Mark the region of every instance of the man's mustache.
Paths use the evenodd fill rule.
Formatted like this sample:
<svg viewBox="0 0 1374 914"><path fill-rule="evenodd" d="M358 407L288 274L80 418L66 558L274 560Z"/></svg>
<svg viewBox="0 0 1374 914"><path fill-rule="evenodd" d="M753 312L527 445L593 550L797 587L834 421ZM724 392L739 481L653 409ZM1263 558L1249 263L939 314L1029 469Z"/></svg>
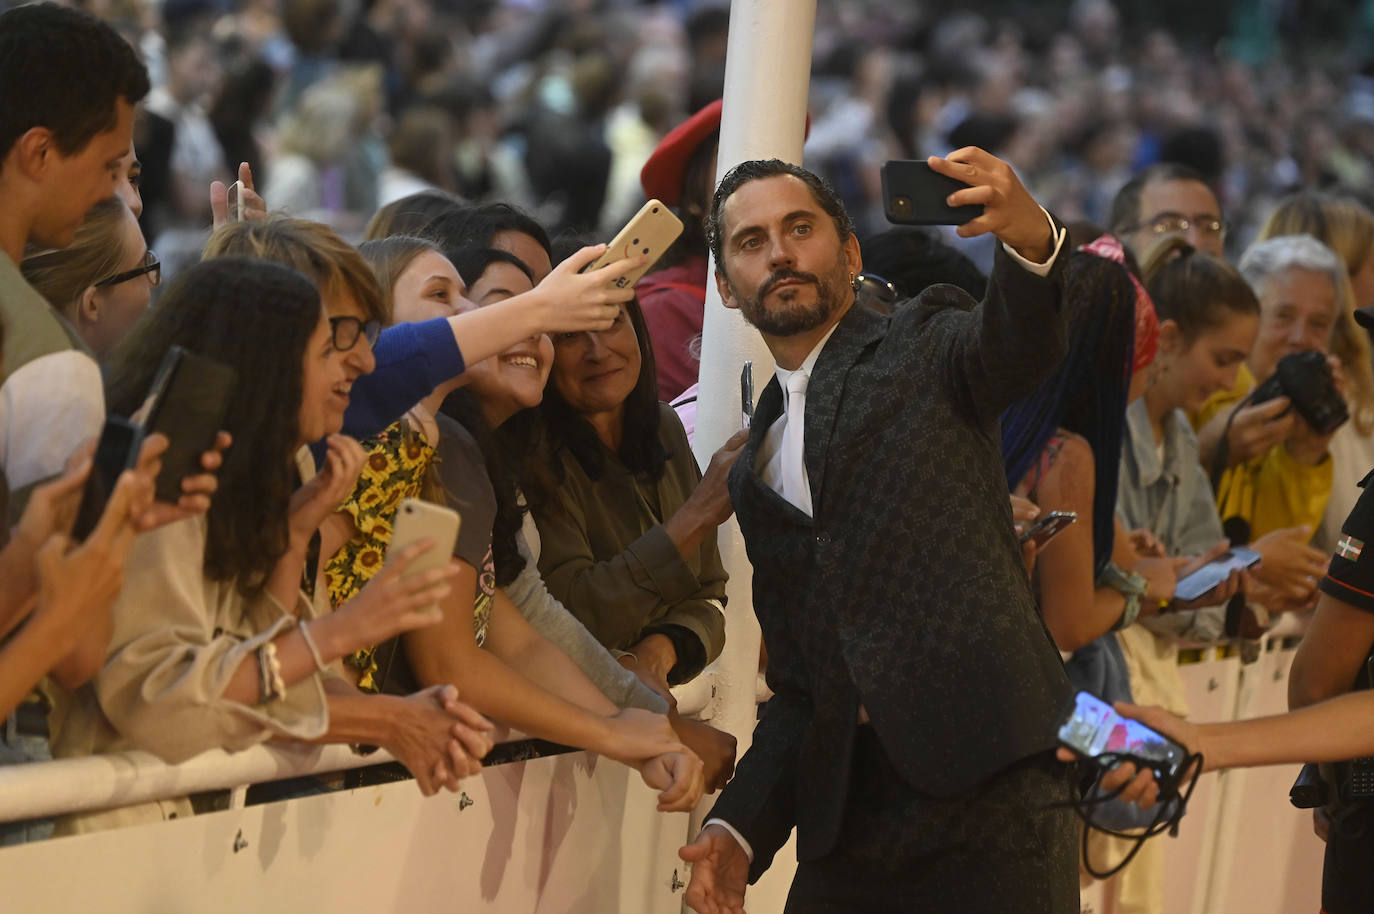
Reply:
<svg viewBox="0 0 1374 914"><path fill-rule="evenodd" d="M760 299L767 295L775 286L784 281L791 280L798 280L811 283L819 286L820 282L816 275L788 269L782 269L772 274L761 286L758 293Z"/></svg>

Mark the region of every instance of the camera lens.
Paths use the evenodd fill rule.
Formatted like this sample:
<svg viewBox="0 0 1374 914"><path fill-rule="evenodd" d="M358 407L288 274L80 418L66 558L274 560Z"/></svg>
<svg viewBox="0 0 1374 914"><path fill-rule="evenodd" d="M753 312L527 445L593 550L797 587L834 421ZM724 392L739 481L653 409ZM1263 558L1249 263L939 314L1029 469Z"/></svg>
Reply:
<svg viewBox="0 0 1374 914"><path fill-rule="evenodd" d="M909 217L912 212L912 203L910 197L898 195L892 199L892 209L895 217L902 218Z"/></svg>

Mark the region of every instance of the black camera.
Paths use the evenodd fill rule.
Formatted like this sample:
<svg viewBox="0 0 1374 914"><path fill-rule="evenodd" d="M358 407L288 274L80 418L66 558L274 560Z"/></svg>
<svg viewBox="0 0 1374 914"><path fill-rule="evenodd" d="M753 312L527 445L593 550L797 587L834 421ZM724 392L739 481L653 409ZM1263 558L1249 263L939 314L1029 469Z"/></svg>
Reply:
<svg viewBox="0 0 1374 914"><path fill-rule="evenodd" d="M1258 404L1286 395L1302 419L1319 434L1326 435L1332 433L1350 418L1345 401L1336 389L1331 368L1324 354L1318 351L1310 350L1287 355L1280 359L1273 375L1257 388L1250 397L1251 403Z"/></svg>

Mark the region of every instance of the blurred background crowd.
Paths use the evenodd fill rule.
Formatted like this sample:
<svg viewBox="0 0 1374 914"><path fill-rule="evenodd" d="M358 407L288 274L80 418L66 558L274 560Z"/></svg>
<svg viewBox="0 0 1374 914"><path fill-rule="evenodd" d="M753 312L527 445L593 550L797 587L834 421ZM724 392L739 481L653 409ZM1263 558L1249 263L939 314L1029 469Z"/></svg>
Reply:
<svg viewBox="0 0 1374 914"><path fill-rule="evenodd" d="M520 205L553 230L573 228L609 236L642 202L638 171L664 133L723 92L729 6L716 0L303 0L92 0L87 6L120 29L145 56L155 86L135 138L144 173L144 234L174 271L179 250L198 250L209 215L204 187L248 161L267 205L357 234L377 206L424 187L438 187L471 200L499 199ZM976 144L1013 163L1034 194L1063 219L1105 223L1111 198L1131 174L1160 159L1186 162L1210 180L1231 223L1227 253L1243 250L1276 200L1299 187L1337 189L1366 197L1374 183L1374 2L1353 0L1212 3L1056 0L1028 5L993 0L973 5L836 0L818 7L806 163L837 185L862 235L882 227L877 164Z"/></svg>

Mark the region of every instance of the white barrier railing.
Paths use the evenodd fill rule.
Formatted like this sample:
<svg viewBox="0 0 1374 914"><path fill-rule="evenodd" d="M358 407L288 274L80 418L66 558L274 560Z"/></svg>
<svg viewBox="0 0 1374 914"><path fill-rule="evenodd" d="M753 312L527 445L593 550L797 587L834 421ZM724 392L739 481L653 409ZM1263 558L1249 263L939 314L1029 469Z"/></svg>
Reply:
<svg viewBox="0 0 1374 914"><path fill-rule="evenodd" d="M18 765L0 765L0 822L12 821L114 808L216 790L238 790L252 784L300 776L323 774L386 763L394 760L384 749L362 757L343 745L316 746L297 743L271 743L234 753L212 749L178 765L170 765L143 751L131 751ZM673 690L681 715L709 720L714 689L710 675L704 675ZM501 746L493 752L501 756Z"/></svg>

